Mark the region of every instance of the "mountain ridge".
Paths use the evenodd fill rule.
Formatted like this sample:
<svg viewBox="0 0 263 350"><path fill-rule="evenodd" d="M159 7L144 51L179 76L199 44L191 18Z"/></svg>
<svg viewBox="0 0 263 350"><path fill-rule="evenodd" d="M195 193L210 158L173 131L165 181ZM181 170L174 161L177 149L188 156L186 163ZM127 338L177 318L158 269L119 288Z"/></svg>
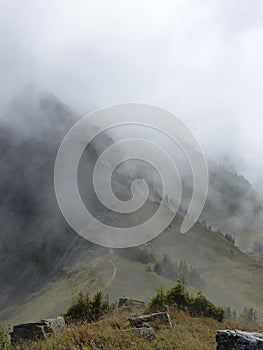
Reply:
<svg viewBox="0 0 263 350"><path fill-rule="evenodd" d="M22 317L32 297L37 306L42 294L43 305L47 305L48 288L56 294L56 301L60 306L59 297L68 303L75 292L77 287L95 289L100 280L105 280L96 269L95 281L85 280L85 273L89 276L92 263L88 254L99 254L101 248L97 247L81 238L68 226L58 208L53 187L53 168L57 150L66 132L74 123L78 116L58 100L51 98L50 102L36 98L30 113L27 107L28 103L20 96L20 103L11 108L14 122L0 122L1 148L0 152L2 159L0 170L0 193L4 199L0 207L0 245L1 309L0 318L7 321L16 314ZM208 197L208 203L200 220L207 220L207 227L197 222L191 231L185 235L179 235L180 216L155 240L140 249L154 247L154 255L158 258L157 250L163 249L163 253L168 255L173 262L183 259L195 266L205 278L207 291L212 300L219 299L222 305L229 299L234 306L240 309L245 303L258 309L261 315L262 298L260 293L263 283L261 278L262 272L261 260L247 254L208 227L209 225L235 235L237 242L239 236L248 232L250 224L258 213L253 213L254 204L258 206L255 194L245 180L227 172L217 165L214 170L215 176L209 188L213 190ZM88 166L79 171L81 179L85 179L86 173L91 169L102 150L100 145L107 146L114 141L104 134L102 141L90 145L83 157L83 161ZM133 268L139 279L148 275L145 264L140 265L123 258L123 277L118 282L120 286L126 284L124 291L133 290L133 286L125 278L129 278L129 273ZM96 216L103 217L110 224L112 220L111 214L98 204L94 194L88 185L85 194L85 204L90 205ZM239 217L252 204L251 216L242 221L242 226L234 231L228 221L233 216L225 202L233 206ZM130 194L129 185L134 177L126 178L121 174L115 178L121 182L117 187L124 197ZM152 295L156 286L161 283L169 285L172 281L165 281L152 272L148 272L153 278L147 294ZM114 220L129 226L138 222L140 214L136 213L121 219L117 214ZM159 197L154 196L148 202L143 216L157 209ZM64 298L67 277L71 286ZM81 265L80 256L87 262L87 267ZM105 252L102 248L102 258L97 256L96 259L105 259ZM104 271L111 275L112 265ZM111 292L118 297L118 287ZM217 195L221 194L223 188L226 193L218 199ZM70 276L62 274L72 269ZM20 124L15 122L22 115ZM47 118L47 122L42 125L43 118ZM232 191L232 182L237 186ZM243 209L239 203L246 203ZM213 203L209 203L209 199L213 199ZM27 123L22 122L27 117Z"/></svg>

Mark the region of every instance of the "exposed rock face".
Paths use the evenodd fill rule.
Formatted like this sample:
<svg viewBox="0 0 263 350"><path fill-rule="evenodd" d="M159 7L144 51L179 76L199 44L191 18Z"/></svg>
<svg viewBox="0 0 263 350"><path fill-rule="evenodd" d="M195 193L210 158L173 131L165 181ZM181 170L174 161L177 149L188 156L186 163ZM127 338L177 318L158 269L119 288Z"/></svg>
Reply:
<svg viewBox="0 0 263 350"><path fill-rule="evenodd" d="M219 330L216 335L216 339L217 345L216 349L219 350L259 350L263 349L263 333L256 333L246 332L235 330Z"/></svg>
<svg viewBox="0 0 263 350"><path fill-rule="evenodd" d="M144 315L136 317L128 318L128 320L130 323L132 327L140 328L142 326L146 323L151 322L158 321L162 323L167 324L170 326L171 326L171 322L169 314L166 312L161 312L159 313L155 313L147 315Z"/></svg>
<svg viewBox="0 0 263 350"><path fill-rule="evenodd" d="M27 341L33 340L44 339L50 334L57 333L62 330L65 326L65 322L63 317L59 317L55 319L50 319L42 320L36 323L31 323L16 325L13 327L13 331L14 332L10 333L11 337L11 344L21 344Z"/></svg>
<svg viewBox="0 0 263 350"><path fill-rule="evenodd" d="M136 328L132 330L134 334L138 335L136 336L144 337L150 340L154 339L155 338L156 338L155 332L153 328L151 327L143 327L139 328Z"/></svg>

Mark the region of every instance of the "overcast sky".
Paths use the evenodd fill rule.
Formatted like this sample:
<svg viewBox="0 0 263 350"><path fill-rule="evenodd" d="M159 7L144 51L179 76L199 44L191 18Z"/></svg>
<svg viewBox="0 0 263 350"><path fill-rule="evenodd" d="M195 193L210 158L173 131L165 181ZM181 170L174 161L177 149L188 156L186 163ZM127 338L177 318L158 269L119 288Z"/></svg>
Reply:
<svg viewBox="0 0 263 350"><path fill-rule="evenodd" d="M262 160L263 140L262 134L263 124L263 0L209 0L155 1L71 0L0 0L0 107L1 113L11 98L22 86L31 81L41 84L83 115L99 107L114 103L129 101L139 101L153 104L169 110L183 119L199 139L208 155L232 163L256 185L263 176L263 164Z"/></svg>

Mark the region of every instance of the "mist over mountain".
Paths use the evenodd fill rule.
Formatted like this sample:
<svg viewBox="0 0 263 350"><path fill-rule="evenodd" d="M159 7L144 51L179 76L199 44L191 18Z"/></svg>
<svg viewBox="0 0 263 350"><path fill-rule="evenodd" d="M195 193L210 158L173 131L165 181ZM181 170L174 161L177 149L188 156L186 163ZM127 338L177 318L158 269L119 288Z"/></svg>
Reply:
<svg viewBox="0 0 263 350"><path fill-rule="evenodd" d="M1 199L0 214L0 293L1 297L0 306L3 310L15 305L23 305L31 295L61 276L61 271L75 264L84 253L88 256L100 248L79 237L67 224L59 209L55 196L53 180L54 164L59 146L66 133L80 117L54 95L31 83L13 100L1 121L0 128L1 143L0 188ZM249 182L243 177L211 161L209 165L210 171L210 184L207 202L202 217L214 230L218 229L235 235L237 244L246 250L251 250L252 242L261 236L262 201ZM92 186L92 170L100 153L114 141L105 133L87 147L81 159L79 173L79 183L84 192L83 197L85 203L94 215L111 224L126 227L142 221L157 209L154 203L159 197L156 174L142 164L131 165L119 170L114 179L114 187L120 198L129 196L129 182L138 176L146 178L151 188L151 198L141 214L121 217L115 217L100 204ZM186 207L191 195L191 176L183 178L185 194L182 205ZM214 247L211 240L212 252Z"/></svg>
<svg viewBox="0 0 263 350"><path fill-rule="evenodd" d="M71 243L76 237L65 221L57 205L54 191L53 176L55 160L58 149L65 134L77 119L76 115L53 95L34 85L29 85L13 101L2 119L0 128L1 138L1 173L0 190L2 199L0 211L1 231L0 229L1 247L1 292L4 296L1 300L1 307L7 306L11 303L18 303L25 298L28 294L45 283L56 269L56 265L69 249Z"/></svg>
<svg viewBox="0 0 263 350"><path fill-rule="evenodd" d="M241 248L247 250L251 249L253 242L256 238L262 239L263 207L262 194L254 188L244 176L240 175L236 172L229 170L223 165L219 166L215 161L209 161L210 177L210 185L206 204L203 215L207 218L208 222L212 222L212 225L216 225L223 230L229 231L236 235L237 242L239 243ZM210 219L210 214L212 215Z"/></svg>
<svg viewBox="0 0 263 350"><path fill-rule="evenodd" d="M47 0L44 4L30 0L22 1L14 0L1 2L0 21L0 41L1 55L0 59L1 93L0 108L1 112L24 85L31 81L36 81L45 86L82 115L101 107L121 102L134 101L157 105L170 111L182 118L195 133L210 158L225 160L252 183L260 188L262 183L262 168L261 155L262 145L261 124L263 71L261 63L263 59L262 43L262 1L256 0L251 4L245 1L233 0L230 5L227 0L209 2L188 0L176 2L168 1L164 3L147 1L139 4L129 1L124 3L118 0L100 3L89 2L81 0L78 5L60 0Z"/></svg>
<svg viewBox="0 0 263 350"><path fill-rule="evenodd" d="M236 171L226 163L211 158L207 160L209 171L209 186L205 206L201 216L201 219L206 221L214 230L221 230L229 233L235 236L237 244L246 251L251 249L255 240L262 241L263 207L263 200L262 193L255 188L245 177ZM130 126L118 130L112 135L117 141L124 137L142 137L158 144L170 154L178 167L182 182L182 194L181 207L185 212L189 205L192 196L193 176L191 167L187 160L185 155L178 145L177 145L160 131L153 131L144 127ZM148 179L160 196L162 192L161 180L149 165L133 162L122 165L122 171L135 177L144 178ZM170 197L168 192L168 199L175 202L175 199Z"/></svg>

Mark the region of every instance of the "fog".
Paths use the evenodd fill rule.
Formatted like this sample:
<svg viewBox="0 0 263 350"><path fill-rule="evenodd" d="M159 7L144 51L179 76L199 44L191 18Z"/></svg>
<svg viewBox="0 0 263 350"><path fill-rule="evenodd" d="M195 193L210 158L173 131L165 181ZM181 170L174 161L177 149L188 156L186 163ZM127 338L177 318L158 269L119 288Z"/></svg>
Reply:
<svg viewBox="0 0 263 350"><path fill-rule="evenodd" d="M145 102L167 109L183 119L199 139L208 156L226 164L243 174L256 186L260 186L263 167L261 152L263 147L262 130L263 51L263 3L259 0L249 2L244 0L178 1L86 1L48 0L44 2L29 0L2 0L0 6L0 110L2 115L14 96L28 83L34 81L55 94L82 116L102 106L128 101Z"/></svg>

